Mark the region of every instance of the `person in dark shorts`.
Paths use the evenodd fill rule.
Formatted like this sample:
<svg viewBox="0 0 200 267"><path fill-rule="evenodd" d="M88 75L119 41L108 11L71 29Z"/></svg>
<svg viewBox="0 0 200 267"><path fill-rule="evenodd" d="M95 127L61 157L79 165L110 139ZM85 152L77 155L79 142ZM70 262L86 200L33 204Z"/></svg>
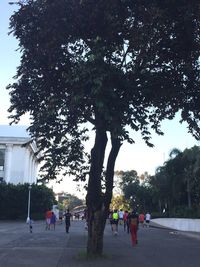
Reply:
<svg viewBox="0 0 200 267"><path fill-rule="evenodd" d="M145 222L147 227L149 227L151 216L149 212L147 212L145 216Z"/></svg>
<svg viewBox="0 0 200 267"><path fill-rule="evenodd" d="M112 215L112 226L113 232L115 236L118 235L118 224L119 220L118 211L116 210L115 209Z"/></svg>
<svg viewBox="0 0 200 267"><path fill-rule="evenodd" d="M70 222L71 214L69 211L69 208L65 214L64 213L65 225L66 233L69 233Z"/></svg>

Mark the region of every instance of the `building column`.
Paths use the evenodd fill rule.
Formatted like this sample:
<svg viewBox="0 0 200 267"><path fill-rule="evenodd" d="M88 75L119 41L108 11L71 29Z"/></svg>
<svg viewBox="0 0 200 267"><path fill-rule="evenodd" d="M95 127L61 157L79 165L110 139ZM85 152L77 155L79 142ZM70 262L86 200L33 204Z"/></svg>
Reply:
<svg viewBox="0 0 200 267"><path fill-rule="evenodd" d="M31 185L32 181L32 153L30 153L29 158L29 175L28 180Z"/></svg>
<svg viewBox="0 0 200 267"><path fill-rule="evenodd" d="M30 179L29 174L29 150L26 146L25 151L25 157L24 168L24 172L23 183L28 183Z"/></svg>
<svg viewBox="0 0 200 267"><path fill-rule="evenodd" d="M34 156L32 153L31 160L31 183L34 183Z"/></svg>
<svg viewBox="0 0 200 267"><path fill-rule="evenodd" d="M12 153L13 145L11 144L6 144L5 157L5 164L4 162L5 167L4 176L5 182L8 183L11 181L11 174L12 158Z"/></svg>
<svg viewBox="0 0 200 267"><path fill-rule="evenodd" d="M33 161L33 183L35 183L36 185L37 181L37 174L36 176L37 172L37 169L38 165L36 157Z"/></svg>

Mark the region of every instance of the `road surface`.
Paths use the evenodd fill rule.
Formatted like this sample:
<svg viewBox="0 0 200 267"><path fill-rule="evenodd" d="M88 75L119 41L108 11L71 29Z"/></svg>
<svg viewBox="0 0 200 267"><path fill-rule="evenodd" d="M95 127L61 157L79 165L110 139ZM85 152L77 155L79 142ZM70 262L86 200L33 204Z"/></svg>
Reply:
<svg viewBox="0 0 200 267"><path fill-rule="evenodd" d="M138 245L134 247L131 246L130 235L123 231L123 227L119 225L119 234L117 237L113 236L109 224L106 227L104 237L104 258L102 259L89 261L85 259L85 251L87 239L87 232L84 228L84 221L73 221L71 225L69 234L65 234L64 224L57 225L55 230L45 230L45 222L35 222L33 226L33 233L30 233L27 223L21 222L4 222L0 221L0 267L79 267L86 267L90 266L97 267L101 266L108 267L135 267L133 266L142 267L196 267L200 266L200 235L193 236L188 233L177 232L172 230L152 227L146 228L140 228L138 232Z"/></svg>

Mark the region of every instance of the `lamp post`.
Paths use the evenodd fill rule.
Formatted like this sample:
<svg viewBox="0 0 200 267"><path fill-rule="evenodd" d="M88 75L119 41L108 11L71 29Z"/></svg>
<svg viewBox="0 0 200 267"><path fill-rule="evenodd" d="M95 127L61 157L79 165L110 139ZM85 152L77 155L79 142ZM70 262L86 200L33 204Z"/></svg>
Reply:
<svg viewBox="0 0 200 267"><path fill-rule="evenodd" d="M30 207L31 193L31 187L32 189L31 183L28 188L29 192L28 193L28 213L26 223L29 224L30 224Z"/></svg>

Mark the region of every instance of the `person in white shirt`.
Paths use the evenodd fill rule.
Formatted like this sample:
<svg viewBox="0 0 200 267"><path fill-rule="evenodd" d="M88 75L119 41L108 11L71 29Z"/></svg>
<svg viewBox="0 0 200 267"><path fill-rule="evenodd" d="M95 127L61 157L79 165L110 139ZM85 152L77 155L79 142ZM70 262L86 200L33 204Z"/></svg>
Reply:
<svg viewBox="0 0 200 267"><path fill-rule="evenodd" d="M151 216L149 212L147 212L145 216L145 222L147 227L149 227L150 222L151 218Z"/></svg>
<svg viewBox="0 0 200 267"><path fill-rule="evenodd" d="M118 212L119 218L119 224L122 225L123 223L123 217L124 213L122 209L121 208Z"/></svg>

